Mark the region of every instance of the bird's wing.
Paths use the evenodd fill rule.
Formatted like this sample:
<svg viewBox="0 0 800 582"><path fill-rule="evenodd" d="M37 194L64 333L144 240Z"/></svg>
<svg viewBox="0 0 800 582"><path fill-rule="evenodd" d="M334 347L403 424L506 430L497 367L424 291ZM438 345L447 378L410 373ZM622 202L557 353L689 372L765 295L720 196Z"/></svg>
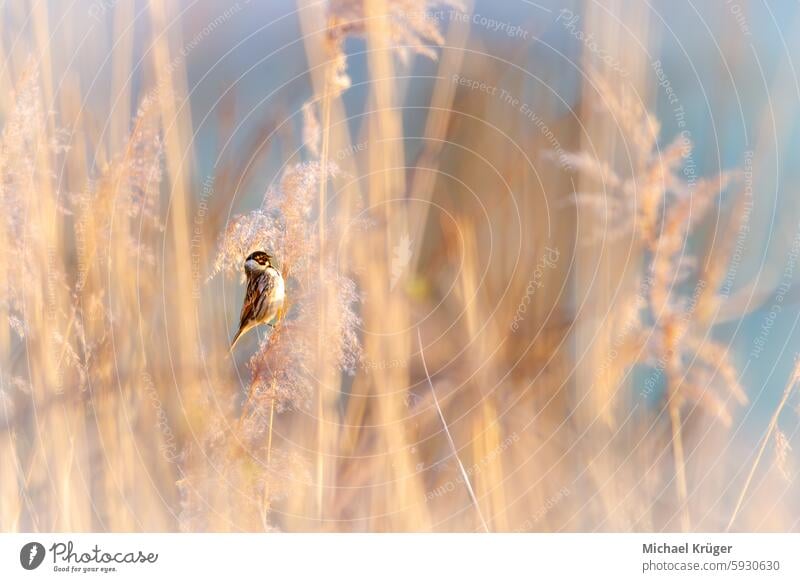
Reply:
<svg viewBox="0 0 800 582"><path fill-rule="evenodd" d="M247 289L240 316L240 329L249 321L256 318L257 311L260 309L259 297L263 297L263 300L268 300L271 292L270 287L274 286L274 283L270 277L263 274L259 276L250 278L248 282Z"/></svg>

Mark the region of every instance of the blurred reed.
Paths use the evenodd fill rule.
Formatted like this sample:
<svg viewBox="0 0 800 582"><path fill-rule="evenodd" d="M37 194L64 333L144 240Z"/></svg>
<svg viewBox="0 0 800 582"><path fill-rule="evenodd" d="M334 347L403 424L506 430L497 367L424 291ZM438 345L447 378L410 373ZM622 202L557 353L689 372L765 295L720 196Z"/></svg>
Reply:
<svg viewBox="0 0 800 582"><path fill-rule="evenodd" d="M198 171L186 68L176 2L118 2L113 4L114 45L103 47L112 63L110 103L88 108L77 76L64 69L45 4L36 2L27 43L0 42L0 187L5 214L0 230L3 273L0 408L0 531L538 531L785 530L798 527L789 442L777 424L790 390L772 420L746 476L730 446L730 426L747 400L733 356L711 335L722 276L731 245L685 247L703 227L730 238L731 224L706 224L723 191L738 189L735 169L687 185L680 172L695 143L665 143L647 95L653 73L620 34L620 17L645 40L650 32L645 8L590 12L592 25L631 75L624 83L586 54L578 115L564 115L553 96L536 92L538 123L494 95L465 88L453 79L477 79L521 98L530 93L530 76L513 63L527 57L516 48L501 62L470 36L469 21L451 16L446 25L430 13L469 13L470 4L416 0L298 2L311 97L296 105L297 127L266 118L204 179ZM241 297L240 278L243 256L259 247L274 252L288 284L289 298L275 330L254 334L230 358L227 347ZM367 50L366 100L350 120L343 99L352 84L346 48L355 39ZM406 107L411 84L398 82L414 65L428 67L431 93L425 107ZM233 98L218 107L219 143L229 139L238 115ZM141 8L146 16L143 62L133 69L138 44L128 23ZM232 212L237 192L262 191L256 206ZM255 167L280 161L276 183L263 185ZM3 6L14 23L28 13L24 1ZM650 395L642 377L660 377Z"/></svg>

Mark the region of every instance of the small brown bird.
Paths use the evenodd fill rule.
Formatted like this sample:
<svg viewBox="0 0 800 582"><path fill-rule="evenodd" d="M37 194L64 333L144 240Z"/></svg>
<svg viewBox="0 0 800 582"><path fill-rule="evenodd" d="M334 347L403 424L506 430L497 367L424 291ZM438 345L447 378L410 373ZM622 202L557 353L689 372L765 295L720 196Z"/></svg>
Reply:
<svg viewBox="0 0 800 582"><path fill-rule="evenodd" d="M254 327L260 324L270 324L274 320L283 304L285 295L285 289L283 277L280 273L272 264L272 256L263 251L255 251L248 256L244 263L244 268L247 279L247 287L240 316L239 327L231 343L231 352L241 336Z"/></svg>

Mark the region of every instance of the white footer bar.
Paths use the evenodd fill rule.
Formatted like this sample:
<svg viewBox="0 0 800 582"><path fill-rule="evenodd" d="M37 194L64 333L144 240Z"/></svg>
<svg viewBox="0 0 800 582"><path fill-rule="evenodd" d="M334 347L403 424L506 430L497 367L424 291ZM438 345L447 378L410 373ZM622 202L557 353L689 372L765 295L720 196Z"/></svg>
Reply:
<svg viewBox="0 0 800 582"><path fill-rule="evenodd" d="M513 581L518 580L674 580L767 581L800 580L800 534L366 534L31 534L0 534L0 580L122 580L165 579L173 576L202 575L204 579L259 575L259 579L278 580L374 581L485 580Z"/></svg>

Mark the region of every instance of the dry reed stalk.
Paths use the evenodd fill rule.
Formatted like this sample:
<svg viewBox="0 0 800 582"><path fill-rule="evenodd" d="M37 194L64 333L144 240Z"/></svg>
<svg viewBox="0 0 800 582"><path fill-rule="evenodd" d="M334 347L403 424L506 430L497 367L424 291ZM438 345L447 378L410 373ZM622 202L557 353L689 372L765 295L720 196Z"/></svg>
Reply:
<svg viewBox="0 0 800 582"><path fill-rule="evenodd" d="M672 437L672 441L673 455L676 473L676 486L681 518L681 527L684 532L689 532L691 529L691 520L688 505L688 494L687 481L685 469L685 458L682 432L681 427L679 395L674 394L668 403L668 407Z"/></svg>
<svg viewBox="0 0 800 582"><path fill-rule="evenodd" d="M678 138L661 151L658 145L660 125L627 86L613 87L608 78L596 71L591 71L592 84L618 125L632 155L632 176L620 176L612 166L585 154L568 154L567 160L595 182L599 182L613 204L612 229L618 233L632 233L646 252L645 276L640 284L645 305L636 307L647 314L652 323L641 322L636 333L648 338L637 360L651 366L665 379L664 400L671 428L678 504L681 512L681 528L688 530L690 525L681 414L681 406L691 402L724 422L731 422L727 402L715 393L714 387L741 403L747 402L726 349L703 335L704 316L695 312L719 293L718 288L709 286L719 283L718 273L713 281L698 280L692 295L680 290L680 284L686 282L694 271L694 262L684 258L684 251L687 240L736 175L725 171L713 178L689 181L680 171L693 148L690 142ZM597 211L604 196L591 194L576 195L576 202L587 210ZM707 380L716 376L724 379L724 387L708 386Z"/></svg>
<svg viewBox="0 0 800 582"><path fill-rule="evenodd" d="M434 86L424 131L424 146L415 163L410 185L410 198L425 202L432 200L434 187L436 182L436 172L440 163L440 154L446 141L456 93L456 85L452 81L455 75L460 75L465 54L464 48L469 40L470 26L465 20L456 19L449 28L443 45L449 48L439 60L437 71L437 79ZM421 241L431 206L427 204L416 204L410 211L409 222L413 228L412 239ZM413 252L409 268L413 273L417 268L420 258L421 245L417 245ZM465 13L469 13L471 1L464 6Z"/></svg>
<svg viewBox="0 0 800 582"><path fill-rule="evenodd" d="M267 466L271 465L272 440L274 427L274 421L275 401L274 397L271 401L270 408L269 427L267 451Z"/></svg>
<svg viewBox="0 0 800 582"><path fill-rule="evenodd" d="M613 301L623 306L633 297L635 287L620 287L617 282L629 280L641 258L641 249L629 244L628 239L620 238L611 218L607 227L589 225L595 239L602 235L603 245L580 245L575 253L576 289L583 301L575 335L577 349L585 354L578 363L575 386L580 400L577 410L584 422L601 421L597 428L603 432L595 437L608 440L634 403L625 400L627 391L621 390L619 380L624 376L623 362L614 361L598 374L615 340L615 330L606 316L614 310ZM622 6L616 4L605 6L587 5L583 15L585 31L592 31L603 48L624 71L624 79L618 71L608 70L602 77L606 84L598 85L591 69L602 65L598 54L585 45L580 70L584 90L592 93L596 90L612 114L599 116L589 103L582 105L580 115L582 128L578 135L581 151L598 157L612 166L637 165L638 149L648 143L626 143L623 151L615 125L622 127L622 140L637 142L640 132L648 133L639 111L614 107L615 101L606 99L605 86L624 87L647 103L649 96L649 60L643 52L629 50L630 38L648 38L650 13L643 5ZM603 503L613 507L618 504L616 488L608 488L603 493ZM593 464L592 471L601 471L598 477L604 481L609 458L600 463ZM578 188L583 189L593 180L590 175L581 173ZM625 159L628 148L633 149L633 160ZM612 198L608 206L612 215L614 206ZM648 203L636 197L640 206ZM633 122L625 122L633 116Z"/></svg>
<svg viewBox="0 0 800 582"><path fill-rule="evenodd" d="M473 439L474 459L478 462L482 463L486 466L476 474L476 489L481 493L488 509L486 513L494 531L503 532L511 531L510 524L505 510L508 506L508 501L505 490L502 458L501 454L505 451L505 447L500 429L500 419L492 396L485 396L481 405L481 415L476 415L473 425Z"/></svg>
<svg viewBox="0 0 800 582"><path fill-rule="evenodd" d="M134 28L130 25L134 17L134 0L121 0L115 6L113 28L115 41L111 56L113 66L112 70L111 93L115 106L110 113L108 139L109 151L116 152L123 149L128 138L130 120L133 115L130 87L130 63L133 62L135 37Z"/></svg>
<svg viewBox="0 0 800 582"><path fill-rule="evenodd" d="M482 297L477 269L482 262L475 234L475 227L471 221L459 218L456 222L462 245L463 254L461 263L459 287L465 323L465 335L470 338L471 359L479 369L472 371L470 383L475 385L474 393L480 398L480 414L474 414L472 428L473 464L485 465L476 475L476 489L483 492L484 506L495 531L508 531L509 527L505 512L505 498L503 494L502 466L498 452L501 448L500 422L494 402L495 393L499 389L496 380L504 375L504 371L498 368L497 361L503 362L500 348L506 340L497 330L496 322L504 318L482 318L480 306Z"/></svg>
<svg viewBox="0 0 800 582"><path fill-rule="evenodd" d="M20 519L25 506L24 491L20 491L18 479L22 473L22 469L19 457L17 453L17 444L14 430L4 430L0 438L0 469L3 475L9 476L14 475L15 479L5 478L0 483L0 494L4 500L0 508L0 528L5 532L18 532L20 528ZM7 409L3 409L3 413L7 413Z"/></svg>
<svg viewBox="0 0 800 582"><path fill-rule="evenodd" d="M322 179L330 162L331 121L334 99L339 96L331 81L331 77L335 75L336 63L328 60L331 56L327 42L327 28L330 24L325 13L320 14L318 7L300 1L300 22L304 37L304 44L309 64L314 97L304 105L304 132L308 132L305 145L313 157L318 157L320 165L320 180L317 203L318 211L318 244L320 257L327 253L326 224L328 213L327 180ZM325 422L332 422L335 409L333 391L336 380L328 360L325 356L324 333L325 322L331 302L325 292L320 299L321 320L320 331L317 338L317 349L318 357L316 365L317 390L316 401L315 496L316 518L321 523L325 515L325 488L332 482L334 467L326 467L326 456L334 449L332 437L336 431L328 430ZM317 275L318 284L324 285L324 266L321 260ZM317 121L314 111L318 103L321 110L321 121ZM326 39L320 42L320 36Z"/></svg>
<svg viewBox="0 0 800 582"><path fill-rule="evenodd" d="M185 102L187 98L185 71L172 66L172 57L169 42L177 33L175 27L167 27L177 13L177 4L153 0L148 3L149 17L153 27L152 63L157 91L156 100L163 129L165 165L169 183L169 230L172 236L171 254L167 254L173 264L170 269L171 287L171 303L179 305L184 298L192 297L193 282L190 261L182 260L192 240L189 215L191 206L190 192L192 161L184 152L192 134L189 107L178 108L176 104ZM194 363L198 353L196 338L200 336L195 317L176 317L170 324L170 329L177 329L175 350L179 365L178 380L183 400L188 408L185 418L189 424L198 421L196 403L201 402L200 380L195 371ZM189 427L194 432L202 432L202 423L195 427Z"/></svg>
<svg viewBox="0 0 800 582"><path fill-rule="evenodd" d="M771 417L755 458L751 466L744 484L735 504L734 509L725 529L728 533L733 526L743 505L746 496L760 462L777 426L780 415L788 401L797 384L800 379L800 357L796 363L790 378L785 388L781 399Z"/></svg>
<svg viewBox="0 0 800 582"><path fill-rule="evenodd" d="M480 522L484 532L489 533L489 529L481 511L480 506L473 489L468 475L458 454L458 450L454 442L441 408L426 364L420 329L417 330L419 352L427 382L430 389L434 404L449 444L452 454L456 461L465 484L469 496Z"/></svg>
<svg viewBox="0 0 800 582"><path fill-rule="evenodd" d="M314 155L319 153L320 175L317 205L318 209L318 241L320 257L327 256L326 223L331 212L328 206L328 180L322 177L327 175L330 162L331 121L334 104L342 89L336 81L342 57L334 51L340 49L330 45L331 23L327 13L320 23L314 13L315 7L303 5L300 15L301 26L305 34L305 46L309 61L312 65L311 76L315 95L313 100L304 106L309 113L319 103L321 114L320 126L312 131L317 134L321 143L318 153L316 144L308 149ZM334 430L336 411L335 403L338 390L334 390L337 380L334 368L326 355L324 331L327 325L326 320L332 316L329 312L333 300L326 291L320 298L320 332L317 338L317 348L318 360L316 365L318 386L316 402L316 501L317 519L323 521L325 514L325 489L330 486L335 474L335 466L326 467L326 457L334 461L338 431ZM320 261L317 276L318 285L327 290L324 262ZM322 44L316 41L320 35L319 26L324 28ZM307 129L309 121L317 122L313 116L309 116L304 125Z"/></svg>
<svg viewBox="0 0 800 582"><path fill-rule="evenodd" d="M365 339L368 352L379 362L409 362L408 304L399 293L393 293L390 287L392 246L406 230L406 206L398 202L405 193L404 159L401 118L392 80L396 76L393 56L392 31L396 21L391 19L389 3L378 0L368 0L363 3L363 31L369 52L367 66L372 80L369 99L371 111L364 123L370 147L367 153L367 165L369 205L373 208L372 217L381 228L369 234L369 243L362 245L360 264L373 264L363 282L365 295L371 298L365 306L365 326L371 335ZM408 386L409 378L407 366L371 370L367 379L371 391L377 398L373 410L378 428L378 438L391 453L382 460L387 481L391 484L391 492L400 507L416 508L424 497L423 488L413 479L415 462L409 451L408 433L401 429L406 412L403 394L392 387ZM379 519L376 528L392 530L426 530L429 525L424 511L404 511L388 520ZM374 514L381 515L380 500L373 500Z"/></svg>
<svg viewBox="0 0 800 582"><path fill-rule="evenodd" d="M324 516L324 493L327 480L325 471L326 439L326 420L329 416L327 410L334 407L330 405L331 398L326 396L329 390L332 392L337 379L332 371L327 355L325 340L326 321L329 316L328 310L330 305L327 282L325 276L324 262L320 259L318 273L318 283L325 291L320 296L320 331L317 339L318 361L317 415L317 516L321 521ZM333 74L330 65L326 64L321 102L322 121L321 136L320 171L318 206L318 231L319 257L327 256L325 224L328 212L327 187L328 182L326 178L328 172L330 145L330 126L333 88L331 87L330 78Z"/></svg>

